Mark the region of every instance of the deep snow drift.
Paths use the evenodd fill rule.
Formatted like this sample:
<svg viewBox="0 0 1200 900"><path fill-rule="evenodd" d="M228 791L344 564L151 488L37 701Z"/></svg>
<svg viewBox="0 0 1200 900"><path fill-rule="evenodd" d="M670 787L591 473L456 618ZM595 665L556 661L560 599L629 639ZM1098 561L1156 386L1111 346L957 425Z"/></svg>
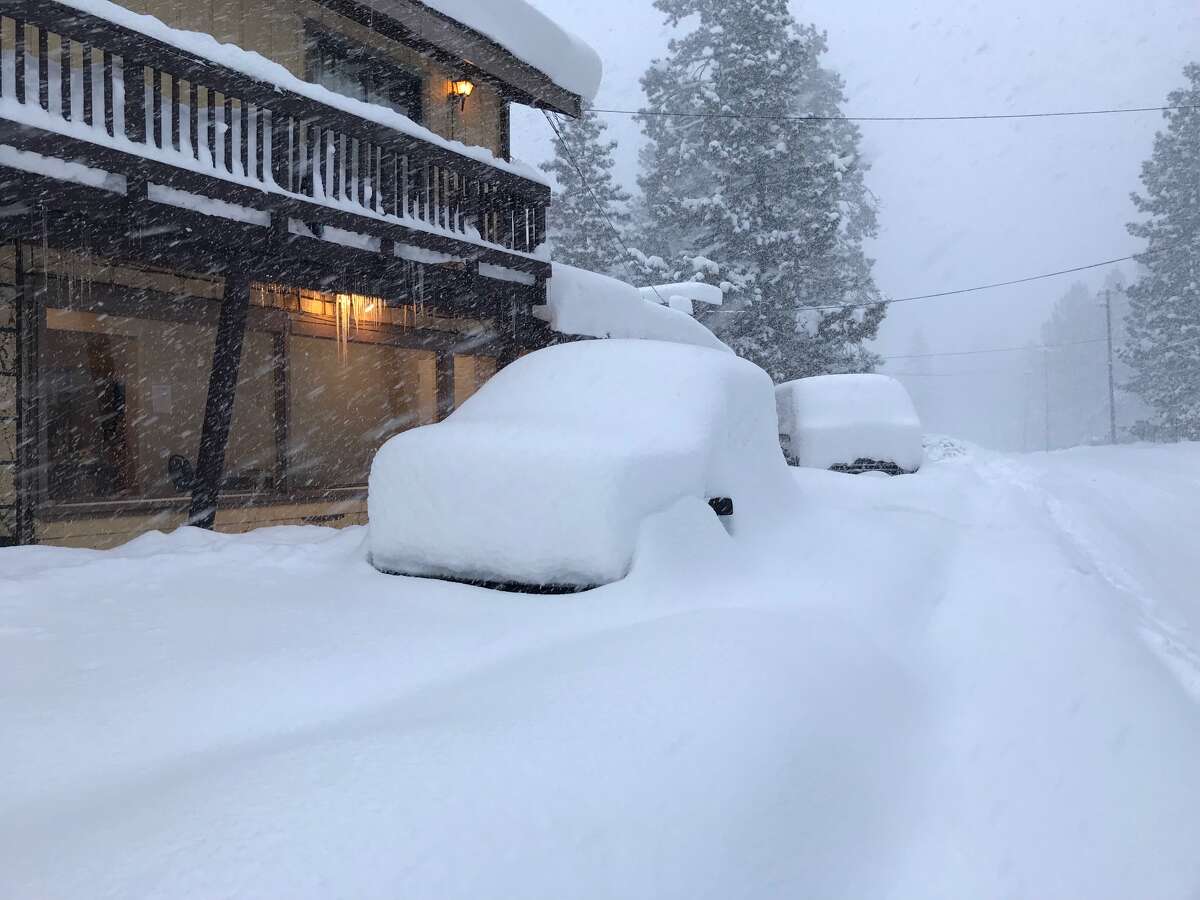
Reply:
<svg viewBox="0 0 1200 900"><path fill-rule="evenodd" d="M796 469L797 506L769 532L729 538L715 519L656 518L643 533L633 573L621 583L570 598L529 597L380 575L366 565L363 530L277 529L234 538L184 530L105 553L28 548L0 552L0 897L565 898L1143 898L1193 900L1200 888L1200 612L1193 545L1200 528L1200 445L1084 450L1019 458L966 452L940 441L938 457L915 476L878 480Z"/></svg>

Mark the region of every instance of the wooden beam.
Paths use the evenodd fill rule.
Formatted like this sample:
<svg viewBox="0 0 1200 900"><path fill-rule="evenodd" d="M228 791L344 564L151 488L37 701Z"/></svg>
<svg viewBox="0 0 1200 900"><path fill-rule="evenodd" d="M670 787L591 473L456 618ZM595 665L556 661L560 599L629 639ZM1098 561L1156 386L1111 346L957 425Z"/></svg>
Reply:
<svg viewBox="0 0 1200 900"><path fill-rule="evenodd" d="M437 353L436 360L437 420L442 421L453 412L455 404L455 358L453 352L447 351Z"/></svg>
<svg viewBox="0 0 1200 900"><path fill-rule="evenodd" d="M189 516L189 524L210 530L214 527L221 485L224 477L226 452L232 420L250 298L250 277L240 271L231 271L226 276L225 292L218 325Z"/></svg>
<svg viewBox="0 0 1200 900"><path fill-rule="evenodd" d="M276 451L276 467L275 488L276 492L286 492L289 480L291 461L290 428L291 424L290 377L290 330L286 329L273 335L272 373L273 377L273 428Z"/></svg>
<svg viewBox="0 0 1200 900"><path fill-rule="evenodd" d="M36 525L35 514L41 478L40 454L41 440L38 339L41 329L41 297L38 291L30 289L30 282L25 266L23 244L16 240L14 278L18 360L17 377L17 390L16 519L15 537L18 545L36 544Z"/></svg>

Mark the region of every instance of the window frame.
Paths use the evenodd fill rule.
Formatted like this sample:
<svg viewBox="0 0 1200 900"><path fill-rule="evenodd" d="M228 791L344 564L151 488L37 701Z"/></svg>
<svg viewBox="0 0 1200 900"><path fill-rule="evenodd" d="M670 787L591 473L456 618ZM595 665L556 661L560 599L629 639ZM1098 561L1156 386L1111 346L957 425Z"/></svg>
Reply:
<svg viewBox="0 0 1200 900"><path fill-rule="evenodd" d="M424 124L426 113L424 99L425 75L394 61L380 58L382 52L360 43L317 22L305 20L303 28L306 79L313 83L322 84L317 68L328 58L358 66L361 95L355 98L369 103L376 84L390 85L386 93L394 102L388 106L418 124ZM399 109L401 95L407 110ZM364 73L368 80L361 79Z"/></svg>

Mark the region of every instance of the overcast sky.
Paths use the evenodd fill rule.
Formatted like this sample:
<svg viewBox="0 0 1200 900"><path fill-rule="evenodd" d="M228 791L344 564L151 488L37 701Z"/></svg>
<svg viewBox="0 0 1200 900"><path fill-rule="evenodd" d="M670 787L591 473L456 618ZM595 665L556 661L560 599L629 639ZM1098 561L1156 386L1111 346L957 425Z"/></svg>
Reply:
<svg viewBox="0 0 1200 900"><path fill-rule="evenodd" d="M1129 197L1162 119L1155 113L1120 116L988 123L865 123L864 149L873 166L868 182L881 201L882 233L871 247L879 285L889 297L908 296L1015 278L1121 256L1141 248L1124 230L1133 213ZM1184 63L1200 57L1200 3L1196 0L992 0L988 2L811 0L792 4L796 16L829 31L829 62L846 78L849 115L967 114L1160 105L1169 90L1180 85ZM908 353L919 329L932 351L974 349L1034 341L1053 301L1070 286L1070 278L893 307L878 347L884 353ZM651 58L664 52L669 33L648 0L531 0L598 49L607 68L598 106L636 108L643 100L638 78ZM515 115L515 153L535 163L551 154L546 125L539 115ZM633 183L640 130L628 119L608 117L612 135L620 142L619 177ZM940 390L959 393L962 402L946 408L969 409L968 396L987 389L980 378L938 379ZM997 445L1013 443L975 423L950 421L969 436ZM976 364L951 358L944 367L959 373ZM995 374L997 359L978 356L979 366ZM1082 279L1099 286L1103 270Z"/></svg>

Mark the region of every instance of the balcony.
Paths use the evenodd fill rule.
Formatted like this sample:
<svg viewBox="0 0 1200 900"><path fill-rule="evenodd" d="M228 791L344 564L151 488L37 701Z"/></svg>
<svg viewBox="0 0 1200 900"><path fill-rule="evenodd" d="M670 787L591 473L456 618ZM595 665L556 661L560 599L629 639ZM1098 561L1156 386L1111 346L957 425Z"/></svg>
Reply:
<svg viewBox="0 0 1200 900"><path fill-rule="evenodd" d="M98 0L0 0L3 48L0 81L0 230L13 237L51 216L68 216L93 244L167 235L154 249L193 267L222 251L254 255L256 275L270 277L269 260L282 272L321 257L343 266L413 262L454 268L529 287L549 275L542 249L550 190L533 172L478 149L447 141L389 110L357 101L302 81L270 61L198 34L178 31Z"/></svg>

